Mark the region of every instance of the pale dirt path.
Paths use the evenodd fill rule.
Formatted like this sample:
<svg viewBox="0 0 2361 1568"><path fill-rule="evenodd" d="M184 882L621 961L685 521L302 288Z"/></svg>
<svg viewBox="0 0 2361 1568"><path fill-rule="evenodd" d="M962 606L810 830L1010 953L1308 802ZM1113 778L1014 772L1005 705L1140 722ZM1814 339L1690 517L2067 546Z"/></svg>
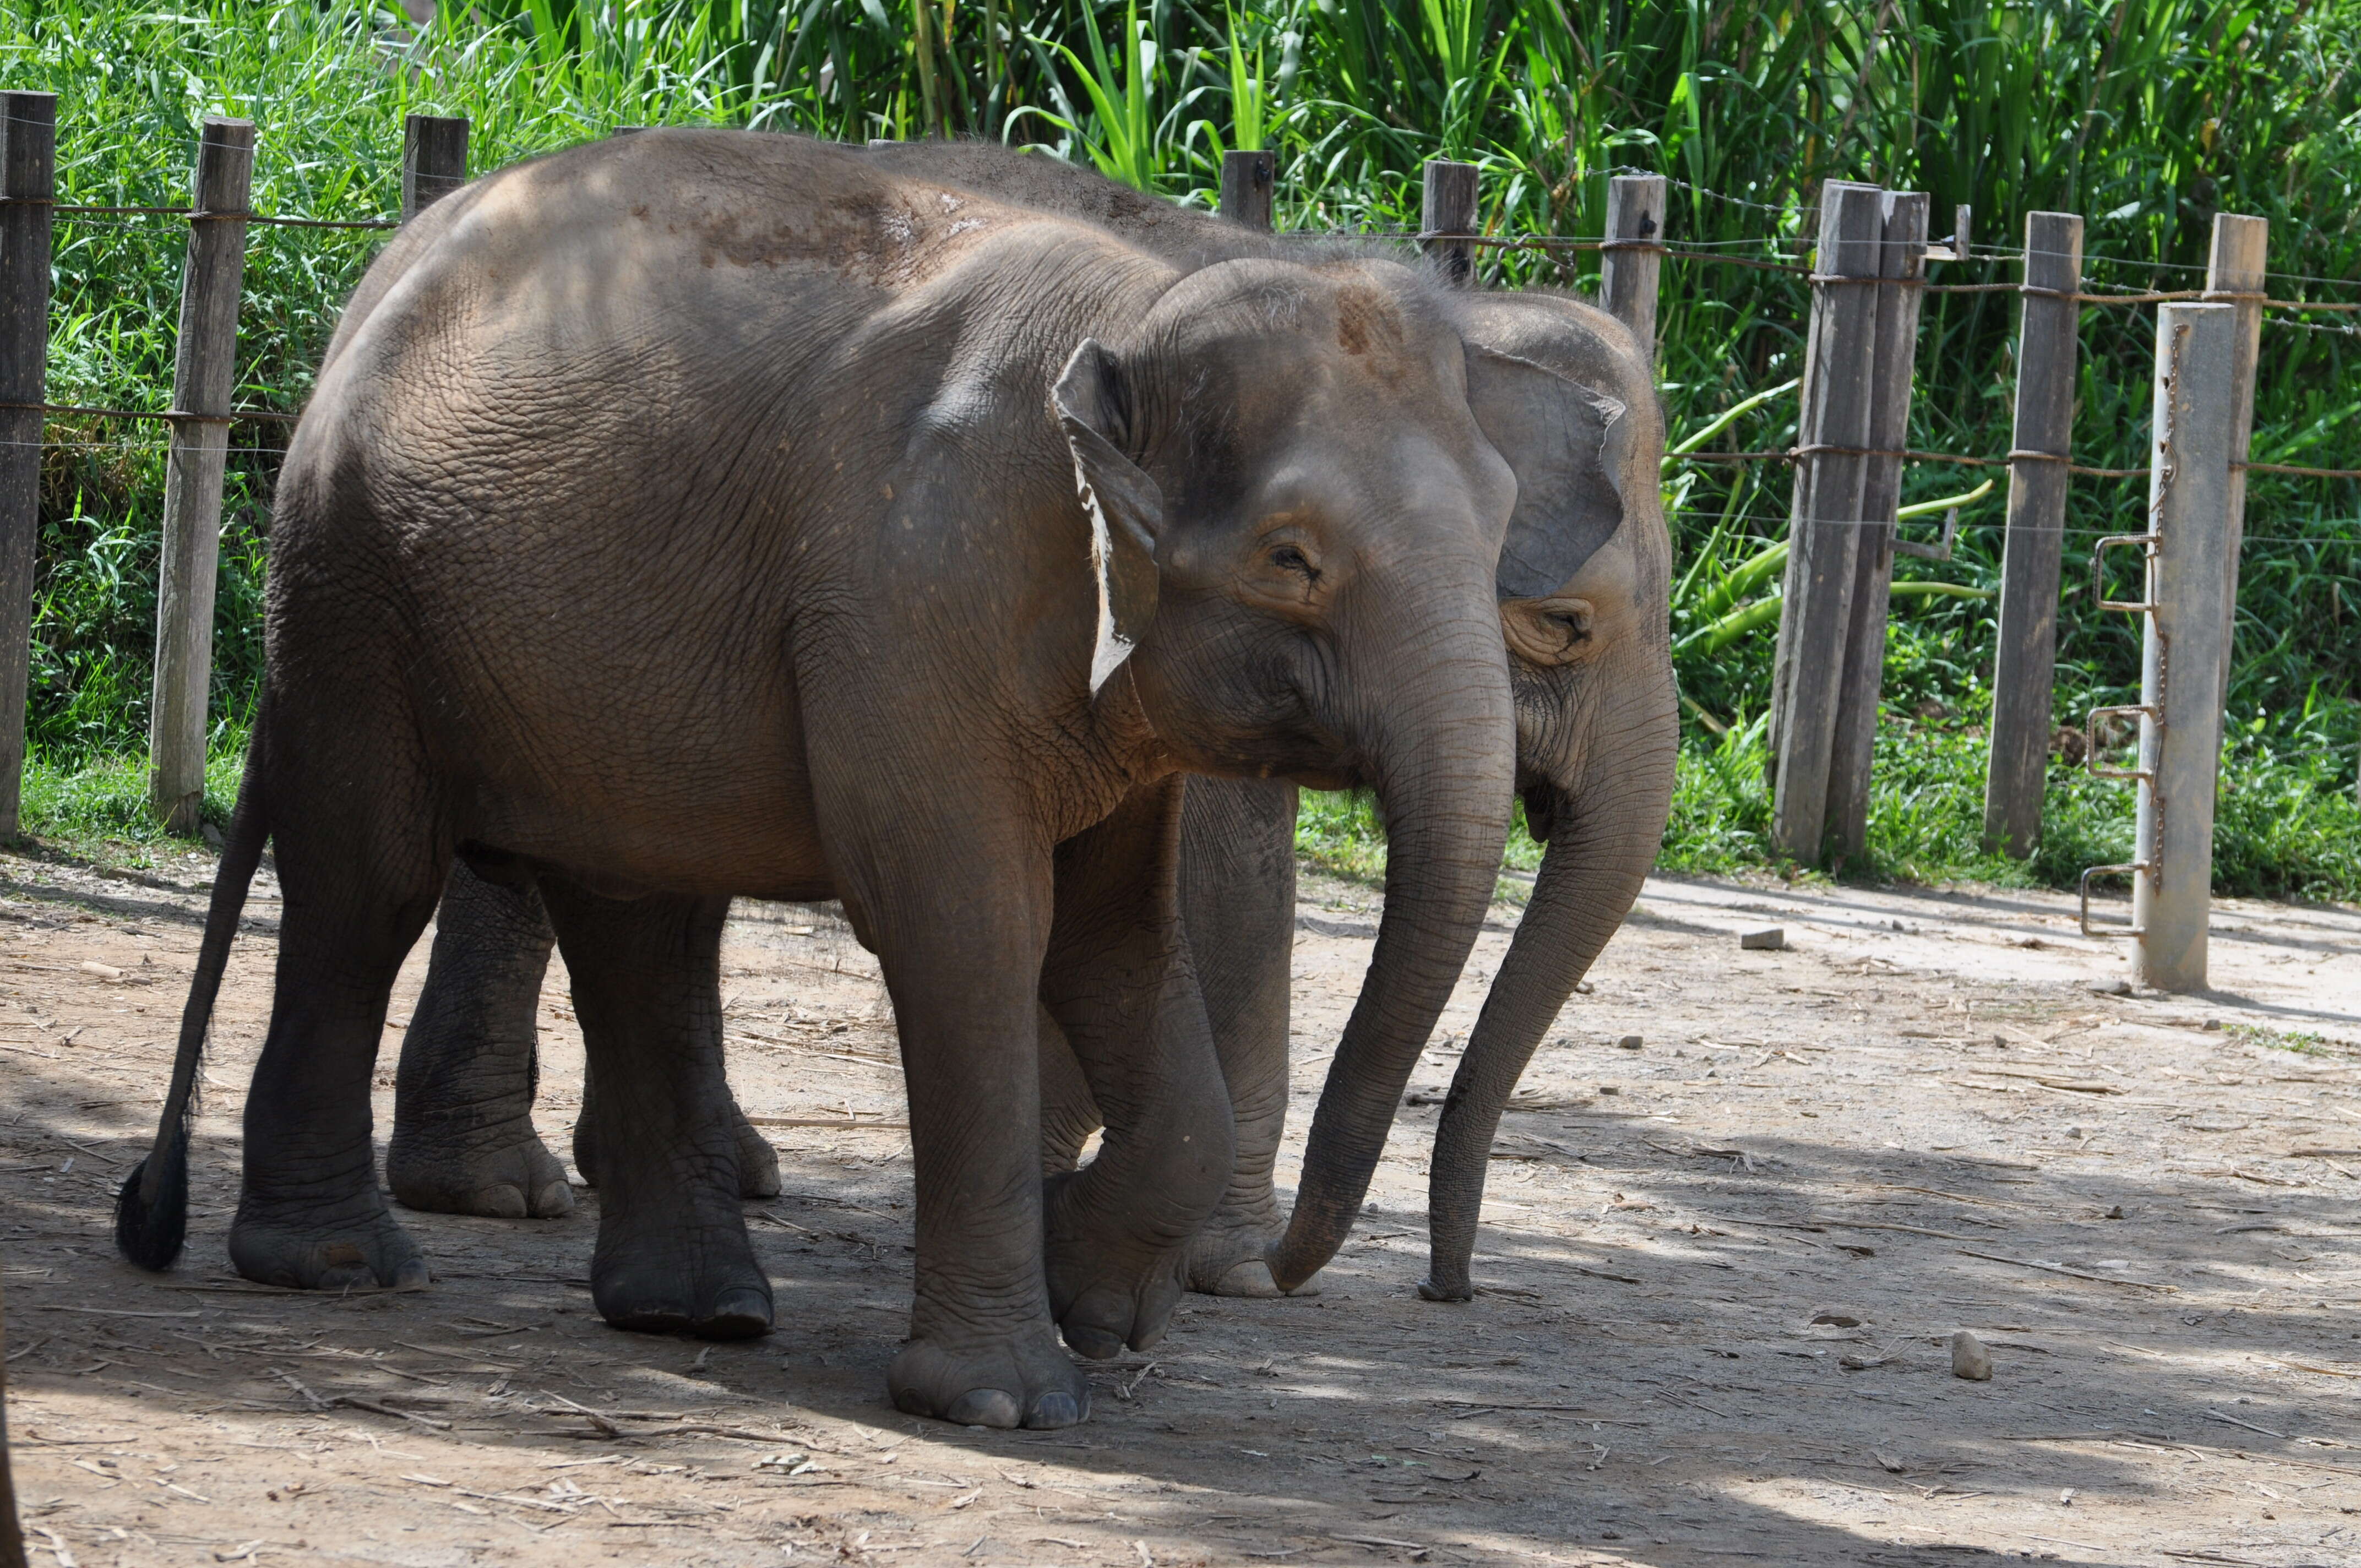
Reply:
<svg viewBox="0 0 2361 1568"><path fill-rule="evenodd" d="M781 1330L762 1343L711 1347L607 1331L582 1289L596 1203L548 1223L409 1216L442 1279L431 1293L326 1299L244 1286L224 1266L242 1090L265 1016L275 904L258 901L225 992L187 1259L173 1276L147 1277L116 1260L105 1228L114 1183L145 1143L196 937L189 893L10 857L0 861L0 1273L6 1290L12 1425L37 1563L273 1561L405 1564L1216 1563L1956 1563L1990 1552L2096 1563L2361 1564L2361 912L2237 903L2217 913L2216 996L2197 1000L2094 994L2124 970L2121 951L2073 936L2069 900L2013 893L1922 894L1657 880L1547 1044L1501 1136L1469 1306L1417 1300L1432 1103L1516 915L1503 905L1413 1090L1362 1227L1309 1300L1189 1302L1162 1346L1102 1370L1091 1424L1039 1437L950 1429L897 1417L881 1393L907 1305L906 1135L775 1125L788 1196L749 1212L778 1288ZM902 1119L889 1017L873 963L826 911L750 906L730 935L732 1078L751 1113L785 1121ZM1372 894L1307 877L1298 955L1297 1138L1375 934ZM561 1150L579 1089L579 1043L552 987L542 1125ZM1966 1325L1992 1345L1993 1382L1955 1381L1940 1340ZM1776 921L1792 948L1741 955L1734 933ZM424 965L421 944L394 1006L405 1018ZM150 881L196 883L211 870L194 858ZM2299 1052L2249 1026L2323 1037Z"/></svg>

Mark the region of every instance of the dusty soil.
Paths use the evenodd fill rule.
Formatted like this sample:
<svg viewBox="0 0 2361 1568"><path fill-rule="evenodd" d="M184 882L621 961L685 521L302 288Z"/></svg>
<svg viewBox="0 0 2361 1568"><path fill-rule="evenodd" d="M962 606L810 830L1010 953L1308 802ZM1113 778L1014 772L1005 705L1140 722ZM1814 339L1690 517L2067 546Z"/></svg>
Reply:
<svg viewBox="0 0 2361 1568"><path fill-rule="evenodd" d="M1438 1091L1516 915L1501 905L1404 1113L1364 1224L1310 1299L1191 1301L1155 1352L1101 1368L1091 1424L1040 1436L946 1428L897 1416L882 1389L906 1312L910 1179L890 1016L873 966L828 910L747 905L727 951L733 1080L779 1144L788 1192L748 1213L777 1286L781 1329L763 1342L712 1347L607 1330L583 1289L597 1197L554 1223L409 1216L441 1277L431 1292L325 1298L247 1286L225 1268L243 1087L265 1017L276 905L255 904L221 1008L188 1256L175 1275L148 1277L115 1259L106 1229L112 1189L148 1136L211 866L197 857L138 877L0 860L0 1267L5 1267L12 1427L36 1561L90 1565L287 1560L390 1563L1105 1563L1437 1562L1959 1563L1983 1553L2099 1563L2361 1563L2361 911L2235 904L2216 911L2215 994L2192 999L2098 992L2125 972L2121 948L2082 939L2059 897L1655 882L1543 1052L1499 1143L1472 1305L1422 1302L1423 1171ZM1373 894L1308 878L1297 952L1299 1135L1376 929ZM562 980L548 992L543 1129L563 1150L580 1080ZM1948 1336L1965 1327L1990 1347L1990 1382L1952 1377ZM1775 922L1788 950L1742 953L1736 933ZM423 972L423 942L396 996L398 1023ZM380 1128L390 1112L391 1033L379 1079Z"/></svg>

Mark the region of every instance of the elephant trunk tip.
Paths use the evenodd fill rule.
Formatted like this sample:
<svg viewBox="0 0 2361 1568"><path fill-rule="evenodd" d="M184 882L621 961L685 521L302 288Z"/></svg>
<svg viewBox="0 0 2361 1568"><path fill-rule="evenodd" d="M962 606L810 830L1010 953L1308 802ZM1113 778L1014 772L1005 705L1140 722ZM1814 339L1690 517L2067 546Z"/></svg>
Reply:
<svg viewBox="0 0 2361 1568"><path fill-rule="evenodd" d="M1419 1296L1427 1301L1462 1303L1471 1301L1475 1292L1464 1265L1456 1268L1439 1266L1432 1268L1428 1277L1419 1282L1417 1288Z"/></svg>
<svg viewBox="0 0 2361 1568"><path fill-rule="evenodd" d="M1270 1250L1267 1261L1274 1284L1282 1294L1291 1294L1310 1280L1334 1254L1334 1246L1303 1245L1296 1243L1291 1226L1289 1235Z"/></svg>

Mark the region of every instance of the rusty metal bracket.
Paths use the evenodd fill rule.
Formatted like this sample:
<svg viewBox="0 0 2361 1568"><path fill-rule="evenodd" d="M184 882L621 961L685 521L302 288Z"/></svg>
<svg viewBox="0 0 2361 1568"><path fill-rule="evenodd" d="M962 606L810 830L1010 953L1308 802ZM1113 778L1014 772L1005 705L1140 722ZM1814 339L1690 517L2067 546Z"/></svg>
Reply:
<svg viewBox="0 0 2361 1568"><path fill-rule="evenodd" d="M2154 782L2153 771L2139 768L2125 769L2103 766L2098 761L2101 750L2095 731L2095 720L2103 715L2135 714L2145 716L2160 727L2163 721L2161 710L2154 705L2118 705L2092 708L2086 717L2084 737L2086 745L2085 761L2086 769L2092 777Z"/></svg>
<svg viewBox="0 0 2361 1568"><path fill-rule="evenodd" d="M2109 547L2134 544L2143 545L2145 559L2153 561L2160 537L2151 532L2137 535L2105 536L2096 541L2092 549L2092 581L2094 601L2098 609L2146 614L2158 608L2151 602L2112 601L2105 597L2103 586L2103 554Z"/></svg>
<svg viewBox="0 0 2361 1568"><path fill-rule="evenodd" d="M2083 871L2078 882L2079 921L2081 933L2087 937L2102 939L2140 937L2144 929L2135 925L2095 929L2091 923L2090 907L2090 883L2094 876L2120 874L2128 875L2150 870L2150 863L2145 861L2127 863L2095 866Z"/></svg>

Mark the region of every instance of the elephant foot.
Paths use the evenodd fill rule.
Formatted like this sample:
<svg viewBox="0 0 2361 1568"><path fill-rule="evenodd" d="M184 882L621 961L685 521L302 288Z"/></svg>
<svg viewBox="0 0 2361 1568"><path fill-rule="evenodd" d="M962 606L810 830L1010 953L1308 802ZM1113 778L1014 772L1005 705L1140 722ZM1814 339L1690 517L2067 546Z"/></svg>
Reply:
<svg viewBox="0 0 2361 1568"><path fill-rule="evenodd" d="M528 1120L484 1128L443 1130L398 1124L388 1152L387 1178L396 1201L411 1210L504 1218L552 1218L568 1213L575 1204L562 1163L550 1152Z"/></svg>
<svg viewBox="0 0 2361 1568"><path fill-rule="evenodd" d="M752 1124L733 1102L731 1110L738 1145L738 1163L741 1198L748 1199L767 1199L780 1196L783 1189L777 1152L766 1136Z"/></svg>
<svg viewBox="0 0 2361 1568"><path fill-rule="evenodd" d="M1045 1272L1052 1315L1070 1348L1093 1361L1116 1356L1126 1348L1146 1351L1160 1340L1185 1288L1186 1243L1161 1246L1145 1236L1081 1175L1051 1179L1045 1192Z"/></svg>
<svg viewBox="0 0 2361 1568"><path fill-rule="evenodd" d="M1008 1334L930 1335L915 1340L897 1355L888 1372L888 1389L896 1408L906 1413L961 1424L1003 1429L1050 1430L1078 1424L1090 1414L1088 1376L1059 1345L1048 1323L1037 1323Z"/></svg>
<svg viewBox="0 0 2361 1568"><path fill-rule="evenodd" d="M1188 1288L1192 1292L1214 1296L1268 1299L1287 1295L1315 1297L1320 1294L1316 1284L1309 1283L1290 1293L1279 1289L1268 1261L1285 1231L1284 1222L1274 1214L1246 1214L1225 1212L1217 1213L1190 1243L1185 1268Z"/></svg>
<svg viewBox="0 0 2361 1568"><path fill-rule="evenodd" d="M729 1109L736 1140L739 1194L741 1199L765 1199L776 1197L784 1190L775 1147L749 1121L733 1101ZM600 1185L598 1151L587 1115L577 1123L574 1139L575 1164L587 1185L595 1188Z"/></svg>
<svg viewBox="0 0 2361 1568"><path fill-rule="evenodd" d="M773 1301L769 1279L754 1259L741 1230L735 1237L717 1239L702 1247L690 1244L637 1248L620 1255L598 1257L592 1270L593 1300L605 1321L618 1329L642 1332L692 1335L713 1340L748 1339L766 1333L773 1325Z"/></svg>
<svg viewBox="0 0 2361 1568"><path fill-rule="evenodd" d="M227 1240L230 1257L238 1275L258 1283L295 1288L336 1290L376 1286L405 1290L426 1289L431 1277L425 1259L389 1211L372 1184L365 1198L336 1204L266 1204L248 1197L242 1200Z"/></svg>

